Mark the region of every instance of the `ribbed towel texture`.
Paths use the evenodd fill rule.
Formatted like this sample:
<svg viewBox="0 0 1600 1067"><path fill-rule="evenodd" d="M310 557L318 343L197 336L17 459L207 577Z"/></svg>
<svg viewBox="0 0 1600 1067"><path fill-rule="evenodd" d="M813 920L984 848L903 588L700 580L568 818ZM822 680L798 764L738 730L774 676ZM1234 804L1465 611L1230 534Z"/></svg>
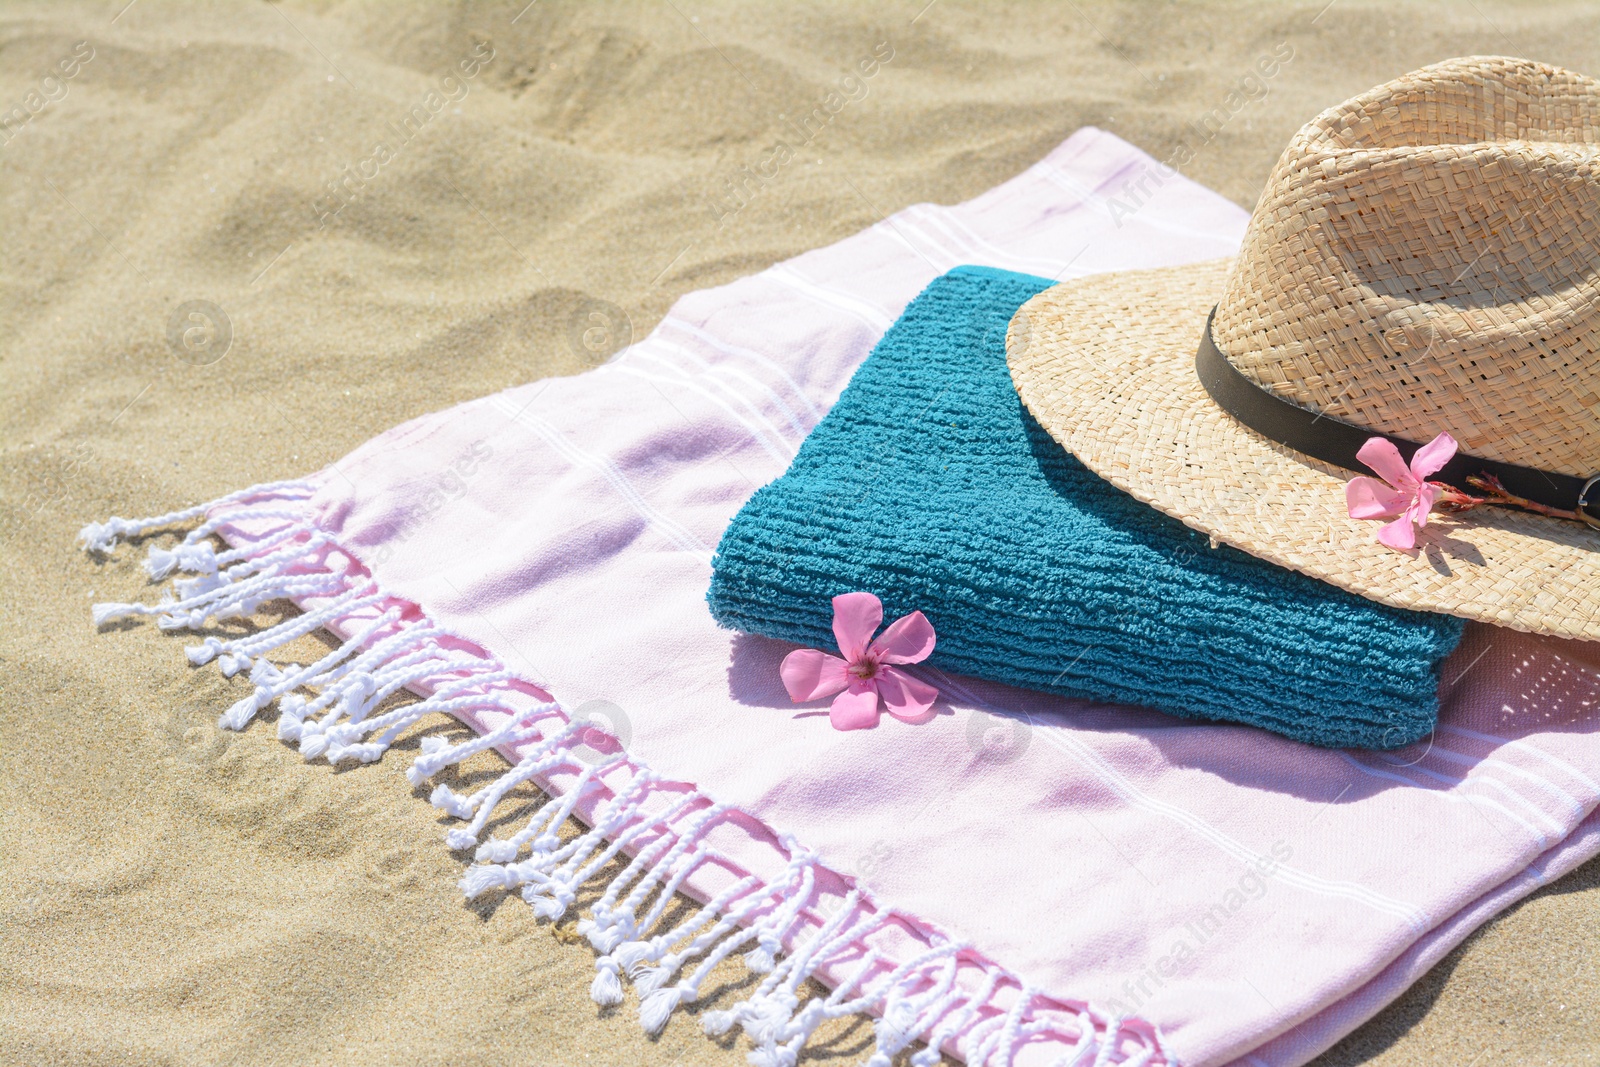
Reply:
<svg viewBox="0 0 1600 1067"><path fill-rule="evenodd" d="M938 631L931 667L1072 697L1145 706L1180 716L1251 724L1321 747L1395 748L1424 737L1436 723L1439 665L1462 638L1462 620L1384 606L1221 545L1133 499L1089 471L1032 421L1013 389L1005 358L1005 331L1016 309L1052 283L1047 279L978 267L960 267L937 279L913 301L852 378L837 403L806 439L786 474L756 492L727 529L717 550L708 599L713 616L724 627L831 650L832 595L864 589L881 597L887 619L921 609Z"/></svg>

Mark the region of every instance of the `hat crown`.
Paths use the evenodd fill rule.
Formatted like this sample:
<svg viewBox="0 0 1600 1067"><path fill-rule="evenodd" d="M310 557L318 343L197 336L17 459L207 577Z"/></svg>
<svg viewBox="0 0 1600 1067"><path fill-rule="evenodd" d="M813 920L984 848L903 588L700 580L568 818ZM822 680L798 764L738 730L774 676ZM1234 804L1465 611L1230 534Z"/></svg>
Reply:
<svg viewBox="0 0 1600 1067"><path fill-rule="evenodd" d="M1213 321L1214 343L1246 377L1295 405L1387 435L1421 442L1448 430L1471 455L1583 477L1600 470L1600 82L1530 60L1472 56L1423 68L1322 113L1300 130L1280 158L1259 200Z"/></svg>

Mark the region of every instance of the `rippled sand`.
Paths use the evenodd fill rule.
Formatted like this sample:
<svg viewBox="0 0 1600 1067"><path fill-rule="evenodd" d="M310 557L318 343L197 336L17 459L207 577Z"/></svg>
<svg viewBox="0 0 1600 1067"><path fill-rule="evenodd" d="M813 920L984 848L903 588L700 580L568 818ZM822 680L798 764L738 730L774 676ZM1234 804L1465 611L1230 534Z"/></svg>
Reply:
<svg viewBox="0 0 1600 1067"><path fill-rule="evenodd" d="M398 421L534 377L578 372L594 359L572 317L593 298L617 305L640 337L676 298L850 234L915 201L960 201L1020 171L1082 124L1102 125L1163 159L1188 144L1186 173L1247 207L1290 132L1321 108L1425 62L1476 51L1521 54L1600 75L1600 15L1580 5L1463 3L1000 5L925 2L745 9L680 1L573 8L552 1L444 8L415 3L178 5L114 0L95 5L11 4L0 11L0 444L0 1062L23 1064L744 1064L744 1044L708 1041L688 1015L646 1040L630 1007L599 1014L587 997L593 954L569 929L541 926L521 903L464 905L434 811L405 783L402 758L343 774L305 763L265 725L223 736L212 723L245 683L186 666L179 638L137 624L93 632L88 603L146 595L134 551L97 565L71 547L87 519L158 513L252 483L310 472ZM1600 1052L1594 961L1600 951L1600 864L1592 863L1505 915L1327 1057L1325 1063L1478 1064L1592 1061ZM855 1063L871 1048L867 1027L838 1028L812 1057ZM1293 56L1270 81L1247 80L1257 58L1290 45ZM790 134L834 90L846 99L829 121ZM844 81L882 43L893 53L870 78Z"/></svg>

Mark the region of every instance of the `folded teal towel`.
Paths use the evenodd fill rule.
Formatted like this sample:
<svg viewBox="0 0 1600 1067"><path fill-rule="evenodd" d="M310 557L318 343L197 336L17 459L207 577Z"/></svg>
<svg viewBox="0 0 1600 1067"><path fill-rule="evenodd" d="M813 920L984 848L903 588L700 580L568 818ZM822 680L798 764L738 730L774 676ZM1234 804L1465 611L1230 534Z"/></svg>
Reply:
<svg viewBox="0 0 1600 1067"><path fill-rule="evenodd" d="M708 598L713 616L725 627L831 650L832 595L861 590L879 595L888 618L921 609L938 632L929 666L1066 696L1141 705L1182 716L1251 724L1321 746L1392 748L1420 739L1435 726L1439 665L1461 639L1462 620L1384 606L1225 546L1210 549L1207 537L1128 496L1089 471L1034 422L1013 391L1003 347L1009 319L1024 302L1053 283L1043 278L964 266L934 281L907 309L855 374L836 405L809 435L786 474L755 493L730 524L718 548Z"/></svg>

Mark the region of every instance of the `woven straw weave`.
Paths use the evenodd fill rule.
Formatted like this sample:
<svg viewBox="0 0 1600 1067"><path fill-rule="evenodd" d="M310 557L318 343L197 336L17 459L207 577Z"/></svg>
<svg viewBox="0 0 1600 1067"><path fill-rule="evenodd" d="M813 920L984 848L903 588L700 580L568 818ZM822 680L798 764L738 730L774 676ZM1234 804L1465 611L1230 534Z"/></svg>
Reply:
<svg viewBox="0 0 1600 1067"><path fill-rule="evenodd" d="M1217 310L1213 339L1245 375L1297 405L1388 434L1424 441L1446 428L1473 455L1586 478L1600 467L1600 113L1600 82L1525 59L1473 58L1451 61L1404 76L1323 113L1296 134L1270 177Z"/></svg>
<svg viewBox="0 0 1600 1067"><path fill-rule="evenodd" d="M1010 326L1009 362L1017 390L1038 421L1090 468L1139 499L1230 545L1390 605L1447 613L1528 631L1600 640L1600 533L1584 524L1487 506L1454 517L1435 513L1411 555L1378 544L1376 523L1348 519L1343 489L1352 472L1312 459L1248 430L1216 406L1199 382L1193 361L1207 313L1215 304L1214 342L1241 373L1293 404L1388 435L1421 442L1448 430L1468 454L1587 478L1600 464L1600 82L1525 60L1475 56L1426 67L1325 112L1299 131L1279 161L1257 206L1237 261L1066 282L1028 302Z"/></svg>

